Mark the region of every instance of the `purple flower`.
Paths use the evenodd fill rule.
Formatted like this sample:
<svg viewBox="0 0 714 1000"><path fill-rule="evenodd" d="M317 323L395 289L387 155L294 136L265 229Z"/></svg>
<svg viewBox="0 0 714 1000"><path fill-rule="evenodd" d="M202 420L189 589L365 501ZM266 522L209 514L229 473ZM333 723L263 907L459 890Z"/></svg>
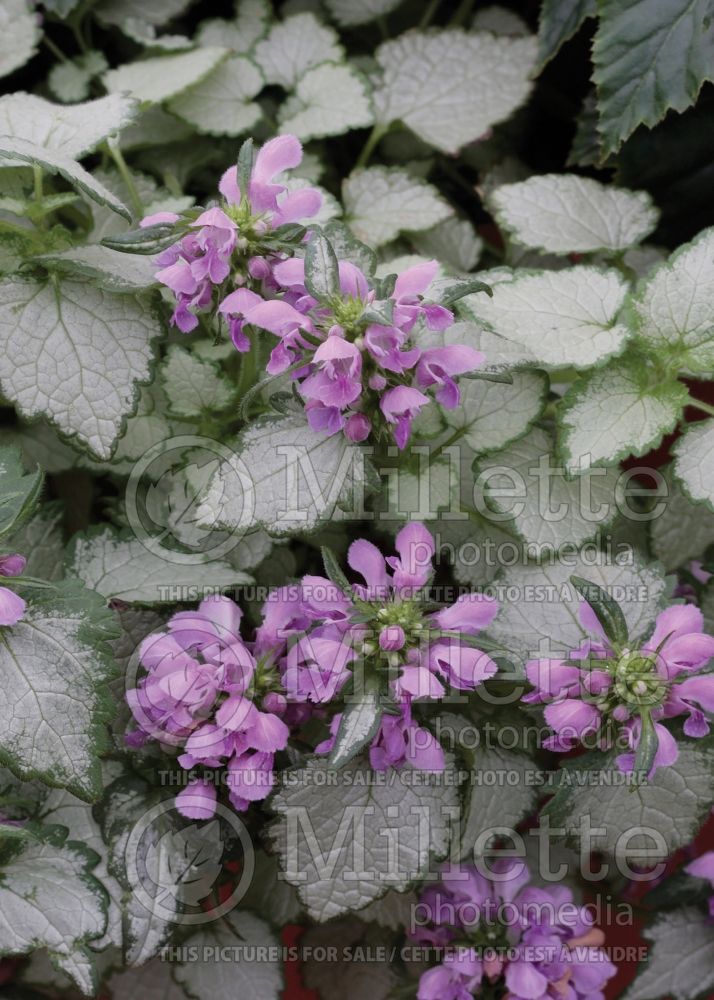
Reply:
<svg viewBox="0 0 714 1000"><path fill-rule="evenodd" d="M446 864L442 870L440 883L426 887L419 904L419 926L412 935L418 941L431 943L442 951L442 962L421 975L417 994L418 1000L460 1000L483 994L484 988L510 1000L602 1000L602 988L616 971L603 949L604 935L594 926L588 910L575 904L570 889L558 887L548 890L529 886L530 874L524 864L502 860L492 864L490 878L472 865Z"/></svg>
<svg viewBox="0 0 714 1000"><path fill-rule="evenodd" d="M270 695L283 697L270 689L278 680L276 673L257 661L240 636L241 610L229 598L218 596L205 599L196 611L180 612L171 617L164 631L148 636L140 646L139 659L146 672L135 688L127 691L127 701L141 733L150 739L181 750L177 760L181 767L192 772L196 767L226 768L229 797L236 809L246 809L249 803L263 798L271 792L274 754L287 746L289 730L282 718L285 708L281 701L280 712L272 712ZM177 796L177 809L190 818L206 819L215 813L216 789L203 778L195 780ZM141 745L141 741L129 734L129 746ZM262 710L252 701L254 696L262 695Z"/></svg>
<svg viewBox="0 0 714 1000"><path fill-rule="evenodd" d="M23 616L26 609L26 602L9 587L0 586L0 625L8 626L16 624ZM0 577L14 577L22 574L26 565L26 560L24 556L17 554L8 554L0 557Z"/></svg>
<svg viewBox="0 0 714 1000"><path fill-rule="evenodd" d="M714 850L705 853L689 864L685 866L684 870L689 874L695 877L707 880L714 890ZM714 919L714 894L709 897L708 905L710 918Z"/></svg>
<svg viewBox="0 0 714 1000"><path fill-rule="evenodd" d="M442 697L448 685L469 691L498 672L495 662L475 645L473 637L493 620L498 610L497 601L479 594L465 594L452 606L433 612L424 607L424 590L433 573L434 538L422 524L410 523L399 532L395 541L396 555L385 557L374 543L360 538L351 544L347 557L348 566L363 579L347 592L327 578L306 575L297 586L272 593L263 609L264 620L256 639L256 649L270 649L279 662L283 685L292 702L322 705L334 702L351 679L356 685L364 679L388 677L386 695L395 713L384 715L369 754L374 768L399 767L406 761L426 769L443 769L443 753L426 729L417 725L410 710L414 700ZM318 745L317 752L331 751L340 717L333 717L331 738Z"/></svg>
<svg viewBox="0 0 714 1000"><path fill-rule="evenodd" d="M282 135L269 140L257 153L248 186L247 199L251 210L255 216L267 216L273 228L286 223L313 217L320 209L322 198L317 190L306 187L288 195L285 184L274 183L276 176L299 165L302 160L302 146L294 135ZM233 166L223 173L218 189L230 205L239 205L243 199L238 184L237 167Z"/></svg>
<svg viewBox="0 0 714 1000"><path fill-rule="evenodd" d="M482 354L468 347L452 346L422 351L415 341L419 322L423 327L441 330L453 323L453 314L443 307L422 299L437 270L437 261L429 261L408 269L397 277L392 295L378 304L375 290L361 270L349 261L338 261L339 292L319 301L306 289L305 262L297 257L277 262L271 271L282 300L304 318L281 329L267 315L263 323L256 312L245 319L281 337L271 356L268 372L275 375L297 365L292 375L305 402L308 420L313 429L328 434L343 432L352 442L364 441L373 430L389 429L401 449L407 444L413 418L430 400L421 389L434 388L438 400L453 409L460 398L455 376L474 369L484 360ZM230 312L223 303L221 312Z"/></svg>
<svg viewBox="0 0 714 1000"><path fill-rule="evenodd" d="M397 386L385 392L380 401L380 408L388 423L394 425L394 436L398 446L401 450L405 447L411 433L411 424L414 418L429 401L428 397L418 389L406 386Z"/></svg>
<svg viewBox="0 0 714 1000"><path fill-rule="evenodd" d="M322 198L317 190L307 187L289 194L284 184L274 182L277 175L298 165L302 158L302 148L295 136L287 135L270 140L257 152L245 198L239 190L237 167L230 167L221 178L219 189L225 200L224 204L206 209L194 221L186 221L173 213L161 212L145 217L140 224L143 228L160 223L176 225L185 235L158 256L156 279L172 291L176 302L171 322L183 332L190 332L198 326L198 314L211 311L233 289L224 287L232 280L233 288L251 282L271 284L272 263L280 259L274 247L266 242L272 231L285 223L306 220L314 216L320 208ZM231 324L231 334L238 350L248 350L248 340L241 334L242 324L234 320Z"/></svg>
<svg viewBox="0 0 714 1000"><path fill-rule="evenodd" d="M697 739L709 732L709 723L704 713L714 712L714 675L699 673L714 655L714 638L703 632L703 615L693 605L675 605L658 614L652 636L635 648L615 648L605 635L590 606L584 601L581 606L581 622L593 635L566 660L541 659L526 664L526 674L535 691L525 697L525 702L546 703L545 720L555 733L543 744L554 751L566 751L589 740L603 748L613 745L617 734L633 751L617 757L618 768L628 773L634 769L637 749L642 738L643 716L652 724L658 743L651 770L674 763L678 755L676 740L660 720L686 714L684 733Z"/></svg>
<svg viewBox="0 0 714 1000"><path fill-rule="evenodd" d="M423 352L419 360L416 371L417 382L422 389L437 385L436 399L447 409L454 409L459 405L460 393L453 376L473 371L483 363L484 355L471 347L454 345L441 348L429 349Z"/></svg>

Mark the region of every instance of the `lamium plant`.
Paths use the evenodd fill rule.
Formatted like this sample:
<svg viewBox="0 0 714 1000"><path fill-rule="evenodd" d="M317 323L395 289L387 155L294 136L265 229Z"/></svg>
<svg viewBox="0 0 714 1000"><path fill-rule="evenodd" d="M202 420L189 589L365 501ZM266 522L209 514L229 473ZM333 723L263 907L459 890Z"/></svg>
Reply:
<svg viewBox="0 0 714 1000"><path fill-rule="evenodd" d="M712 202L714 12L706 0L485 2L381 0L6 0L0 7L0 791L0 999L215 1000L701 1000L714 995L714 735L714 206Z"/></svg>

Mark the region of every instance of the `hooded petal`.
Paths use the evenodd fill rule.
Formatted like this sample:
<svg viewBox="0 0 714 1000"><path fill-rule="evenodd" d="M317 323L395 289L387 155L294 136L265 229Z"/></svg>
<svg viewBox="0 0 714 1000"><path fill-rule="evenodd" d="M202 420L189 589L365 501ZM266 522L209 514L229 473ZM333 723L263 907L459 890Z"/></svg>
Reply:
<svg viewBox="0 0 714 1000"><path fill-rule="evenodd" d="M439 266L437 260L430 260L405 269L397 278L392 298L398 300L404 298L411 298L424 293L437 274Z"/></svg>
<svg viewBox="0 0 714 1000"><path fill-rule="evenodd" d="M399 560L389 560L394 569L394 585L398 588L418 588L424 585L432 572L432 561L435 551L435 540L427 528L419 522L411 522L400 530L395 539L395 547L399 555Z"/></svg>
<svg viewBox="0 0 714 1000"><path fill-rule="evenodd" d="M651 651L658 649L666 638L672 639L690 633L702 633L704 624L702 612L696 607L691 605L674 605L667 608L657 616L654 631L644 648Z"/></svg>
<svg viewBox="0 0 714 1000"><path fill-rule="evenodd" d="M510 993L524 1000L539 1000L548 996L548 979L529 962L518 959L509 963L506 969L505 978L506 984Z"/></svg>
<svg viewBox="0 0 714 1000"><path fill-rule="evenodd" d="M217 791L215 785L207 779L200 779L184 788L176 797L175 804L178 812L189 819L204 820L212 818L216 812Z"/></svg>
<svg viewBox="0 0 714 1000"><path fill-rule="evenodd" d="M279 717L271 713L256 711L247 734L248 741L253 749L273 753L286 747L289 735L289 728Z"/></svg>
<svg viewBox="0 0 714 1000"><path fill-rule="evenodd" d="M574 736L580 738L587 733L595 731L599 728L601 720L601 713L596 707L574 698L554 702L546 707L544 713L547 724L561 736Z"/></svg>
<svg viewBox="0 0 714 1000"><path fill-rule="evenodd" d="M16 624L22 617L26 608L26 602L18 595L13 591L5 587L0 587L0 625L8 626Z"/></svg>
<svg viewBox="0 0 714 1000"><path fill-rule="evenodd" d="M323 199L321 193L314 188L306 187L289 193L279 200L278 208L273 214L273 226L310 219L319 212Z"/></svg>
<svg viewBox="0 0 714 1000"><path fill-rule="evenodd" d="M237 166L233 165L224 172L219 183L219 191L230 204L239 204L241 197L237 179Z"/></svg>
<svg viewBox="0 0 714 1000"><path fill-rule="evenodd" d="M369 588L386 595L389 583L385 558L375 544L365 539L358 539L352 542L348 550L347 561L351 569L361 574Z"/></svg>
<svg viewBox="0 0 714 1000"><path fill-rule="evenodd" d="M441 629L459 631L474 634L490 625L499 611L499 603L495 598L477 593L469 593L460 595L456 602L433 615L433 619Z"/></svg>

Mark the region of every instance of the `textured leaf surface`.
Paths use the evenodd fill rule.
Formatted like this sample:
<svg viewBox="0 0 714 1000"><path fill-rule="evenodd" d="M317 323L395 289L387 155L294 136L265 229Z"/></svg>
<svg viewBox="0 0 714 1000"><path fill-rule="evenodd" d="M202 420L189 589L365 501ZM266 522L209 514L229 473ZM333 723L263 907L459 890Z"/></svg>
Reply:
<svg viewBox="0 0 714 1000"><path fill-rule="evenodd" d="M235 389L215 364L197 357L196 355L178 345L171 345L161 368L163 386L170 405L171 412L180 417L190 417L199 416L206 411L223 409L228 406L235 394Z"/></svg>
<svg viewBox="0 0 714 1000"><path fill-rule="evenodd" d="M603 588L620 603L632 637L639 637L649 630L664 598L665 584L661 571L655 566L645 566L636 561L590 566L581 556L563 563L555 562L551 565L524 565L508 570L499 581L504 597L499 615L489 629L489 635L524 659L547 654L545 650L556 652L575 649L586 635L579 618L581 599L570 582L571 575L578 575Z"/></svg>
<svg viewBox="0 0 714 1000"><path fill-rule="evenodd" d="M498 383L477 379L462 378L459 384L461 399L459 404L454 410L444 410L443 415L448 425L455 429L464 429L464 440L476 455L501 448L525 432L532 421L536 419L543 408L546 390L546 381L542 374L532 371L528 372L513 372L513 383ZM443 339L447 342L470 344L471 340L463 332L467 324L454 324Z"/></svg>
<svg viewBox="0 0 714 1000"><path fill-rule="evenodd" d="M714 511L704 503L693 503L682 491L678 484L667 475L668 496L660 515L651 521L651 535L654 554L664 565L666 569L673 570L702 555L710 544L714 543ZM714 434L711 442L714 449Z"/></svg>
<svg viewBox="0 0 714 1000"><path fill-rule="evenodd" d="M352 129L370 126L373 121L373 113L368 84L366 78L352 66L336 63L323 63L307 71L297 82L294 94L280 108L280 132L296 134L303 141L326 136L339 135Z"/></svg>
<svg viewBox="0 0 714 1000"><path fill-rule="evenodd" d="M20 777L37 777L49 784L67 788L78 796L89 800L96 798L101 788L98 755L106 745L105 726L112 714L112 706L106 695L106 687L114 669L105 642L116 633L114 615L106 609L104 601L75 582L56 584L57 591L41 591L43 596L34 600L19 623L3 630L0 640L0 662L4 679L4 697L0 706L0 756Z"/></svg>
<svg viewBox="0 0 714 1000"><path fill-rule="evenodd" d="M27 62L34 54L40 38L40 30L35 15L26 0L4 0L0 13L0 77L6 76Z"/></svg>
<svg viewBox="0 0 714 1000"><path fill-rule="evenodd" d="M122 947L122 925L120 904L121 898L121 888L118 883L107 870L107 850L103 840L100 828L92 812L92 806L63 789L56 789L51 791L42 804L42 822L48 825L58 824L68 829L68 840L77 841L87 847L98 856L99 862L93 869L93 877L99 881L108 893L107 920L105 934L91 943L92 950L101 950L111 945Z"/></svg>
<svg viewBox="0 0 714 1000"><path fill-rule="evenodd" d="M122 776L111 785L100 807L103 837L110 847L109 870L124 888L123 921L126 960L129 965L140 965L157 955L168 942L184 912L196 913L195 902L209 893L221 861L223 842L217 820L198 828L195 824L187 826L173 806L173 796L150 786L135 775Z"/></svg>
<svg viewBox="0 0 714 1000"><path fill-rule="evenodd" d="M241 55L234 55L221 63L200 82L171 101L169 105L169 110L195 127L198 132L204 134L237 136L247 131L256 124L263 114L260 106L252 100L264 86L263 76L253 61Z"/></svg>
<svg viewBox="0 0 714 1000"><path fill-rule="evenodd" d="M267 83L279 85L289 90L293 88L301 76L314 66L326 62L339 62L345 54L337 34L331 27L322 23L310 12L296 14L273 25L267 37L255 46L254 58L262 70Z"/></svg>
<svg viewBox="0 0 714 1000"><path fill-rule="evenodd" d="M714 79L714 24L709 0L670 0L652 5L645 0L634 0L624 5L617 0L603 0L598 4L599 26L593 47L594 79L598 89L599 123L598 128L603 141L603 155L611 153L642 123L651 127L663 118L668 110L683 111L694 102L704 81Z"/></svg>
<svg viewBox="0 0 714 1000"><path fill-rule="evenodd" d="M225 56L227 50L223 48L205 47L189 52L153 57L126 64L108 71L101 79L110 93L128 92L141 102L158 103L172 98L198 83L214 69Z"/></svg>
<svg viewBox="0 0 714 1000"><path fill-rule="evenodd" d="M40 468L31 474L25 473L19 450L15 448L1 448L0 453L0 536L4 536L20 527L30 514L37 501L42 487L43 477Z"/></svg>
<svg viewBox="0 0 714 1000"><path fill-rule="evenodd" d="M192 0L101 0L94 8L94 12L103 23L113 25L120 26L129 18L139 19L155 26L159 26L183 13Z"/></svg>
<svg viewBox="0 0 714 1000"><path fill-rule="evenodd" d="M563 271L547 271L519 276L517 271L512 281L499 282L492 287L493 297L482 296L470 310L477 320L504 339L514 341L526 349L533 358L545 365L563 367L573 364L584 368L622 351L628 332L627 327L616 320L628 290L626 282L613 270L603 271L589 266L577 266Z"/></svg>
<svg viewBox="0 0 714 1000"><path fill-rule="evenodd" d="M401 4L404 0L327 0L326 5L332 15L339 24L345 26L351 26L366 23L389 13Z"/></svg>
<svg viewBox="0 0 714 1000"><path fill-rule="evenodd" d="M714 509L714 422L707 420L690 426L672 448L675 458L674 471L686 494L694 501L704 501Z"/></svg>
<svg viewBox="0 0 714 1000"><path fill-rule="evenodd" d="M212 18L201 23L196 37L199 44L205 46L225 46L238 53L244 54L250 52L258 40L265 36L273 16L272 5L266 0L238 0L235 18L231 21L218 18Z"/></svg>
<svg viewBox="0 0 714 1000"><path fill-rule="evenodd" d="M58 963L68 962L85 943L102 935L106 924L105 898L99 883L90 873L97 857L78 843L63 843L59 830L50 828L37 839L28 839L6 859L0 871L0 951L7 955L21 955L44 946Z"/></svg>
<svg viewBox="0 0 714 1000"><path fill-rule="evenodd" d="M657 444L675 425L688 397L686 389L681 383L655 381L646 367L637 361L616 361L588 375L565 395L559 417L561 425L560 449L567 468L578 470L607 461L613 462L630 454L642 455Z"/></svg>
<svg viewBox="0 0 714 1000"><path fill-rule="evenodd" d="M14 531L7 544L15 551L26 555L27 561L25 573L48 581L56 581L62 577L64 560L64 543L62 526L63 516L63 508L61 502L57 501L43 504L19 529Z"/></svg>
<svg viewBox="0 0 714 1000"><path fill-rule="evenodd" d="M692 242L680 248L645 281L634 296L633 305L638 335L646 342L648 348L655 350L669 361L687 370L709 372L714 369L714 324L712 320L711 304L714 293L714 229L707 229Z"/></svg>
<svg viewBox="0 0 714 1000"><path fill-rule="evenodd" d="M365 479L364 461L360 449L349 444L342 434L324 437L312 431L302 416L263 418L249 425L236 443L234 460L222 464L213 479L200 506L199 517L204 524L248 531L260 526L274 534L284 534L299 530L312 530L321 521L337 517L336 508L339 503L348 501L354 490L364 489Z"/></svg>
<svg viewBox="0 0 714 1000"><path fill-rule="evenodd" d="M203 563L173 561L168 551L165 558L148 550L139 539L118 537L107 527L76 539L68 565L68 572L108 599L116 599L131 603L174 603L176 599L176 588L229 587L252 582L251 577L220 560Z"/></svg>
<svg viewBox="0 0 714 1000"><path fill-rule="evenodd" d="M259 948L272 949L275 955L280 944L266 922L250 913L233 910L226 915L224 920L215 922L192 935L185 942L186 948L197 947L199 955L207 955L209 948L237 949L237 961L214 961L209 958L177 964L174 971L175 978L195 1000L212 1000L216 997L238 996L243 1000L278 1000L283 986L282 963L275 959L261 960ZM240 949L245 949L243 956Z"/></svg>
<svg viewBox="0 0 714 1000"><path fill-rule="evenodd" d="M644 929L643 934L651 943L647 960L633 983L623 996L623 1000L654 1000L661 997L670 996L682 1000L694 1000L710 991L714 983L714 963L710 960L714 950L714 928L704 920L699 909L683 908L659 917L652 925Z"/></svg>
<svg viewBox="0 0 714 1000"><path fill-rule="evenodd" d="M707 750L697 741L679 741L679 757L673 765L658 768L650 783L638 786L606 781L590 781L581 786L575 776L576 771L599 770L603 768L614 776L616 769L613 755L591 754L568 763L564 771L574 776L567 784L560 788L546 808L552 824L564 827L571 838L577 839L581 818L588 817L592 828L601 827L604 832L597 839L598 849L622 859L635 859L640 851L638 864L646 865L647 852L652 857L651 864L691 841L709 812L714 788L714 779ZM659 833L666 845L664 853L650 834L641 828Z"/></svg>
<svg viewBox="0 0 714 1000"><path fill-rule="evenodd" d="M108 458L125 419L136 406L136 383L149 379L152 354L151 339L161 332L151 307L135 297L113 294L84 283L70 281L39 283L18 278L9 278L0 283L0 378L3 390L28 418L46 414L64 434L75 436L99 458Z"/></svg>
<svg viewBox="0 0 714 1000"><path fill-rule="evenodd" d="M79 158L94 149L99 143L131 122L136 114L136 103L126 95L112 95L84 103L67 106L57 105L34 95L22 93L16 93L0 97L0 134L24 140L63 153L66 157Z"/></svg>
<svg viewBox="0 0 714 1000"><path fill-rule="evenodd" d="M130 220L131 216L125 205L78 163L61 151L37 145L20 138L0 136L0 162L15 164L20 163L40 166L50 174L58 174L90 199L108 208Z"/></svg>
<svg viewBox="0 0 714 1000"><path fill-rule="evenodd" d="M659 214L648 194L604 185L594 180L574 175L547 174L535 176L517 183L501 185L489 196L499 224L521 244L553 253L592 252L599 250L618 251L637 244L652 232L656 225Z"/></svg>
<svg viewBox="0 0 714 1000"><path fill-rule="evenodd" d="M354 172L343 182L343 198L347 220L359 239L374 247L393 240L401 231L417 231L429 229L451 215L453 210L434 187L401 170L392 170L382 167L375 167Z"/></svg>
<svg viewBox="0 0 714 1000"><path fill-rule="evenodd" d="M425 232L419 233L413 241L418 251L428 257L434 257L460 271L471 271L477 264L481 254L483 243L470 222L464 219L449 218Z"/></svg>
<svg viewBox="0 0 714 1000"><path fill-rule="evenodd" d="M329 769L326 761L311 759L305 768L291 772L291 782L276 792L271 804L279 817L268 831L274 848L279 852L285 878L296 886L309 914L320 922L344 912L359 909L384 894L388 888L404 889L424 871L430 856L438 858L445 855L449 844L448 811L457 805L456 783L445 780L444 774L421 772L417 782L410 766L388 772L392 782L370 784L371 770L363 760L352 761L336 774L350 777L333 785L319 785L313 780L315 772Z"/></svg>
<svg viewBox="0 0 714 1000"><path fill-rule="evenodd" d="M458 28L426 33L415 31L385 42L376 50L376 57L383 71L382 85L374 95L378 121L385 123L401 121L426 142L446 152L454 153L467 143L477 139L495 124L508 118L528 97L531 87L530 74L534 66L536 47L534 38L495 37L487 33L466 33Z"/></svg>
<svg viewBox="0 0 714 1000"><path fill-rule="evenodd" d="M485 748L474 751L471 767L480 777L471 785L467 809L464 813L462 833L457 856L471 863L484 853L489 842L483 843L480 853L475 851L477 839L493 828L509 828L515 830L520 821L536 807L537 791L533 785L528 783L527 775L533 772L535 767L533 760L524 754L500 749L501 748ZM489 783L490 776L494 778L493 783ZM508 780L503 782L505 776Z"/></svg>
<svg viewBox="0 0 714 1000"><path fill-rule="evenodd" d="M621 474L619 467L613 466L601 474L601 470L584 472L582 476L568 480L552 454L552 440L546 431L537 426L507 448L478 463L479 479L483 478L483 487L493 509L503 512L498 515L498 523L505 528L513 528L534 550L535 556L547 550L557 551L564 545L581 545L611 523L623 501L622 492L616 489ZM499 491L511 491L514 487L518 491L516 500L499 498Z"/></svg>
<svg viewBox="0 0 714 1000"><path fill-rule="evenodd" d="M75 247L55 254L43 255L37 259L50 270L68 274L74 277L91 279L96 285L109 291L127 293L142 291L154 285L156 268L149 257L136 254L125 254L101 245L88 245Z"/></svg>
<svg viewBox="0 0 714 1000"><path fill-rule="evenodd" d="M596 14L596 0L544 0L540 10L538 40L538 48L539 66L543 66L555 56L563 44L577 32L587 18Z"/></svg>
<svg viewBox="0 0 714 1000"><path fill-rule="evenodd" d="M140 997L146 997L152 1000L186 1000L186 992L174 981L171 970L173 966L168 962L155 958L138 967L128 968L114 972L106 982L113 1000L136 1000Z"/></svg>

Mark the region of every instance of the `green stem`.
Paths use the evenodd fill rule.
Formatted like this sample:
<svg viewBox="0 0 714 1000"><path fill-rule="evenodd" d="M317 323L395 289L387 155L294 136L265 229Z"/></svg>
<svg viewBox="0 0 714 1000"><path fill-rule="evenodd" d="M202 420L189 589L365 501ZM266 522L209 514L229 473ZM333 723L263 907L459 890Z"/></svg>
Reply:
<svg viewBox="0 0 714 1000"><path fill-rule="evenodd" d="M144 215L144 209L143 204L134 180L118 145L112 142L108 142L107 147L111 156L114 161L127 188L133 211L138 218Z"/></svg>
<svg viewBox="0 0 714 1000"><path fill-rule="evenodd" d="M257 334L253 334L250 350L242 355L236 393L239 403L250 389L255 381L256 367L259 339Z"/></svg>
<svg viewBox="0 0 714 1000"><path fill-rule="evenodd" d="M389 30L387 21L385 16L380 16L377 20L377 25L381 34L383 39L389 39Z"/></svg>
<svg viewBox="0 0 714 1000"><path fill-rule="evenodd" d="M690 405L713 417L714 417L714 406L706 403L695 398L690 395L689 404Z"/></svg>
<svg viewBox="0 0 714 1000"><path fill-rule="evenodd" d="M39 226L46 227L47 221L46 216L41 214L43 202L43 171L40 165L36 164L33 166L34 180L34 199L37 206L40 211Z"/></svg>
<svg viewBox="0 0 714 1000"><path fill-rule="evenodd" d="M41 206L43 201L43 174L42 167L36 164L33 169L34 173L34 198L38 205Z"/></svg>
<svg viewBox="0 0 714 1000"><path fill-rule="evenodd" d="M83 36L78 22L72 23L72 31L78 46L83 54L87 54L88 48Z"/></svg>
<svg viewBox="0 0 714 1000"><path fill-rule="evenodd" d="M389 127L377 122L374 126L356 162L355 167L360 168L365 167L376 146L388 131Z"/></svg>
<svg viewBox="0 0 714 1000"><path fill-rule="evenodd" d="M430 0L432 1L428 4L420 21L417 27L421 30L425 29L430 23L439 6L440 0Z"/></svg>
<svg viewBox="0 0 714 1000"><path fill-rule="evenodd" d="M471 10L473 4L473 0L462 0L449 23L449 27L458 27L466 20Z"/></svg>
<svg viewBox="0 0 714 1000"><path fill-rule="evenodd" d="M42 41L53 55L64 63L70 63L71 61L59 47L56 43L45 34L42 38Z"/></svg>

